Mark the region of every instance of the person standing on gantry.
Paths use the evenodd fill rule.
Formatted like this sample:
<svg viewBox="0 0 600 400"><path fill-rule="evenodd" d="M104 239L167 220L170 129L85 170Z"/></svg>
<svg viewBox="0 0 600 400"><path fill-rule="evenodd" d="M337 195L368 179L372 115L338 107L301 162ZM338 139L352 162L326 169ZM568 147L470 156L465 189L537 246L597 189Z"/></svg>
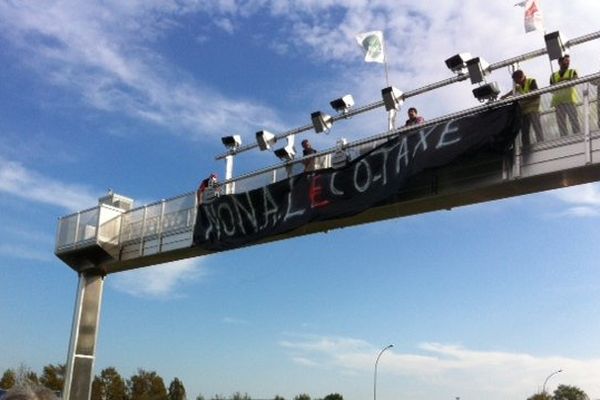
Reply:
<svg viewBox="0 0 600 400"><path fill-rule="evenodd" d="M532 125L535 133L536 142L541 142L544 136L539 114L540 106L540 95L518 101L521 109L521 120L522 142L524 147L530 146L530 129ZM514 91L509 92L501 97L504 98L514 95L523 95L539 88L535 79L526 77L525 73L521 70L517 70L512 73L512 78L515 84Z"/></svg>
<svg viewBox="0 0 600 400"><path fill-rule="evenodd" d="M555 108L556 118L560 136L568 136L567 123L567 116L570 122L573 134L577 134L581 132L579 120L576 105L579 100L575 86L554 91L551 105ZM569 68L570 64L570 56L566 54L557 59L560 67L559 71L553 73L550 78L550 85L558 84L565 81L577 79L578 75L575 69Z"/></svg>
<svg viewBox="0 0 600 400"><path fill-rule="evenodd" d="M208 177L201 181L201 182L196 193L197 199L197 204L201 204L206 202L206 191L211 190L214 192L211 194L218 194L218 179L216 173L211 173Z"/></svg>
<svg viewBox="0 0 600 400"><path fill-rule="evenodd" d="M314 154L318 153L317 152L312 146L308 139L304 139L301 143L301 145L303 149L303 156L308 156ZM305 171L312 171L316 169L316 159L317 158L313 157L306 160L304 160Z"/></svg>

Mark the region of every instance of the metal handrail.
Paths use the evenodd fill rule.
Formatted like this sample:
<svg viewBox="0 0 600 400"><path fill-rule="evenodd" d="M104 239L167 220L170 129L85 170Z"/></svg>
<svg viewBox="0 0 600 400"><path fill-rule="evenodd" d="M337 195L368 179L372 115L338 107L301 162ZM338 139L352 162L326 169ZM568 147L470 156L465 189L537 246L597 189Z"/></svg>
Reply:
<svg viewBox="0 0 600 400"><path fill-rule="evenodd" d="M508 98L491 102L469 109L449 114L426 121L418 126L403 127L381 133L346 144L345 149L356 147L397 135L449 121L454 119L473 115L494 108L525 99L538 96L565 88L600 79L600 72L573 80L567 81L532 91L526 94L512 96ZM303 162L312 158L322 157L335 152L337 147L333 146L318 153L310 155L284 163L276 164L232 178L221 183L223 185L239 181L270 172L270 171L287 166Z"/></svg>

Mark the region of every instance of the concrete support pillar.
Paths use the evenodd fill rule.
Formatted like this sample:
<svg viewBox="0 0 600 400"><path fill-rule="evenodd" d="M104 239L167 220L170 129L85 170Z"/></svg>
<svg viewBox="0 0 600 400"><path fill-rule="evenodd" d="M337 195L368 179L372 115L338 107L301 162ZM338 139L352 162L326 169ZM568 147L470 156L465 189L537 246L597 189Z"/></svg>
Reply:
<svg viewBox="0 0 600 400"><path fill-rule="evenodd" d="M103 288L104 277L94 274L80 273L69 348L64 386L62 398L66 400L89 400L91 395L96 347Z"/></svg>

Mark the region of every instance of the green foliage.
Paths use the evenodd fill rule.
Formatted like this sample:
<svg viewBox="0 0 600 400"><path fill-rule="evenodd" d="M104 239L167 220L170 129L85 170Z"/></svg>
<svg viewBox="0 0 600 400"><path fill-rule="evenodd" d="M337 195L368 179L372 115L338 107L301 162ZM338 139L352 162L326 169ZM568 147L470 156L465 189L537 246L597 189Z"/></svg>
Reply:
<svg viewBox="0 0 600 400"><path fill-rule="evenodd" d="M14 386L16 382L16 375L15 371L11 369L10 369L5 370L5 371L0 379L0 388L4 389L8 389Z"/></svg>
<svg viewBox="0 0 600 400"><path fill-rule="evenodd" d="M285 398L281 396L277 395L274 397L274 400L285 400Z"/></svg>
<svg viewBox="0 0 600 400"><path fill-rule="evenodd" d="M584 391L579 388L575 386L563 385L559 385L553 394L553 400L589 400L588 395Z"/></svg>
<svg viewBox="0 0 600 400"><path fill-rule="evenodd" d="M311 399L310 395L306 394L305 392L294 397L294 400L311 400Z"/></svg>
<svg viewBox="0 0 600 400"><path fill-rule="evenodd" d="M61 392L63 389L66 369L64 364L59 364L55 365L51 364L47 364L43 369L42 375L39 380L40 384L56 392Z"/></svg>
<svg viewBox="0 0 600 400"><path fill-rule="evenodd" d="M246 393L243 394L243 395L239 392L237 392L233 394L231 399L234 400L251 400L250 396Z"/></svg>
<svg viewBox="0 0 600 400"><path fill-rule="evenodd" d="M103 400L103 387L102 382L99 376L97 375L96 375L92 383L92 387L90 400Z"/></svg>
<svg viewBox="0 0 600 400"><path fill-rule="evenodd" d="M205 398L202 394L198 394L198 396L196 396L196 400L205 400Z"/></svg>
<svg viewBox="0 0 600 400"><path fill-rule="evenodd" d="M547 393L536 393L528 398L527 400L552 400L552 397Z"/></svg>
<svg viewBox="0 0 600 400"><path fill-rule="evenodd" d="M168 400L167 390L166 390L163 379L154 371L149 372L142 369L139 369L137 374L132 376L128 381L128 385L130 396L130 400Z"/></svg>
<svg viewBox="0 0 600 400"><path fill-rule="evenodd" d="M100 376L95 377L92 387L92 400L128 400L127 386L124 380L114 367L108 367L101 371ZM93 393L95 389L98 393ZM96 389L94 386L95 383Z"/></svg>
<svg viewBox="0 0 600 400"><path fill-rule="evenodd" d="M527 400L589 400L588 395L584 391L579 388L575 386L563 385L559 385L552 395L545 392L541 393L537 393L529 397Z"/></svg>
<svg viewBox="0 0 600 400"><path fill-rule="evenodd" d="M337 393L331 393L324 397L323 400L343 400L343 396L341 394Z"/></svg>
<svg viewBox="0 0 600 400"><path fill-rule="evenodd" d="M16 384L28 383L36 385L39 384L39 380L37 374L24 364L21 364L16 371Z"/></svg>
<svg viewBox="0 0 600 400"><path fill-rule="evenodd" d="M25 375L25 380L32 383L33 384L39 384L39 379L36 373L32 371L31 371Z"/></svg>
<svg viewBox="0 0 600 400"><path fill-rule="evenodd" d="M172 381L169 386L168 393L168 399L171 400L185 400L186 398L186 391L184 386L182 382L176 376Z"/></svg>

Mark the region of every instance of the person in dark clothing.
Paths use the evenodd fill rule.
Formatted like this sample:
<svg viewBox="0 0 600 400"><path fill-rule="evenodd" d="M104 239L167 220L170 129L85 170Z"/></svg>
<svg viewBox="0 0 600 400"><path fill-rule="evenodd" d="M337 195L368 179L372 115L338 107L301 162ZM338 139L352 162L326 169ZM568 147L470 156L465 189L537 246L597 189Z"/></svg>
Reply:
<svg viewBox="0 0 600 400"><path fill-rule="evenodd" d="M312 146L310 142L306 139L304 139L301 143L301 145L303 149L303 156L307 156L312 154L316 154L317 152ZM311 158L306 160L304 160L305 170L306 171L311 171L315 169L315 160L316 162L315 156Z"/></svg>
<svg viewBox="0 0 600 400"><path fill-rule="evenodd" d="M204 199L204 192L210 187L211 187L215 186L218 180L217 176L215 173L211 173L208 177L201 182L197 191L197 200L198 204L199 204L203 203Z"/></svg>

